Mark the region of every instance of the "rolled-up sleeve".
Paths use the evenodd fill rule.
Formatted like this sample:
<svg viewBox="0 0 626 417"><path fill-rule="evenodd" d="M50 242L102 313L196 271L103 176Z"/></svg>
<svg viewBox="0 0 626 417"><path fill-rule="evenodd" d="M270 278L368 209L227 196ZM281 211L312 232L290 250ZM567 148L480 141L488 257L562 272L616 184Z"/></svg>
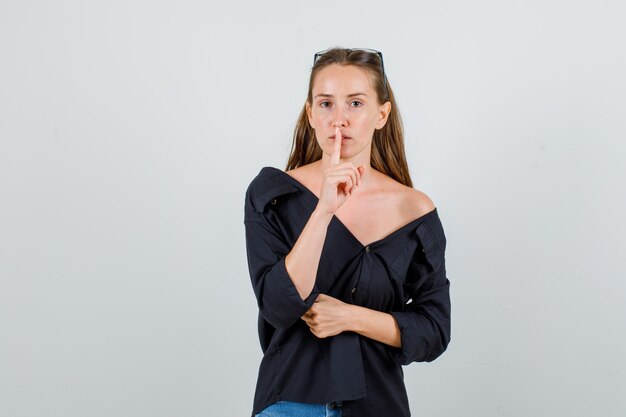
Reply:
<svg viewBox="0 0 626 417"><path fill-rule="evenodd" d="M275 328L287 328L293 324L311 307L319 293L316 285L312 291L306 299L302 299L288 273L285 263L285 258L291 249L280 235L269 223L263 214L247 206L244 221L248 267L253 288L261 316Z"/></svg>
<svg viewBox="0 0 626 417"><path fill-rule="evenodd" d="M450 283L446 275L445 262L445 253L446 239L438 217L434 224L421 223L416 230L420 242L410 262L404 287L406 303L402 311L390 311L398 324L401 334L401 348L390 347L394 360L403 365L407 365L413 362L429 362L437 358L446 350L450 340L451 307L449 292Z"/></svg>

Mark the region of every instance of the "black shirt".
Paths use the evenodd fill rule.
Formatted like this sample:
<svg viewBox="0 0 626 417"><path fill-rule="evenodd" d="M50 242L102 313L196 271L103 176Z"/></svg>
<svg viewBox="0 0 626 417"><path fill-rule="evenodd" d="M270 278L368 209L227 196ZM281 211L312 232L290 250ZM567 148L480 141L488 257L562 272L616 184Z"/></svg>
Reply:
<svg viewBox="0 0 626 417"><path fill-rule="evenodd" d="M319 201L315 194L290 175L276 168L268 166L262 168L246 190L244 219L248 265L252 284L259 308L258 329L263 358L260 364L251 417L278 400L324 404L333 403L343 407L342 417L409 417L410 413L402 366L421 361L431 362L445 351L450 340L450 315L449 282L446 276L444 255L446 240L437 208L406 224L383 238L364 246L335 215L330 219L313 290L305 300L301 298L286 270L285 257L290 251ZM300 318L312 305L319 293L328 294L345 302L392 314L399 324L402 348L397 348L350 331L326 338L317 338Z"/></svg>

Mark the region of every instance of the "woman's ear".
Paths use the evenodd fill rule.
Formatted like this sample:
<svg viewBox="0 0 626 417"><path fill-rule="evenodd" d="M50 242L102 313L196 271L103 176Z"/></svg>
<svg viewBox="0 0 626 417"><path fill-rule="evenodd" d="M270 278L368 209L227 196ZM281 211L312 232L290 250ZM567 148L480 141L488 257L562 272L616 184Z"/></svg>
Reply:
<svg viewBox="0 0 626 417"><path fill-rule="evenodd" d="M307 100L305 103L305 109L309 123L311 127L311 128L315 129L315 128L312 121L312 111L310 103Z"/></svg>
<svg viewBox="0 0 626 417"><path fill-rule="evenodd" d="M389 100L379 107L379 118L376 125L376 129L378 130L383 128L387 121L389 114L391 110L391 103Z"/></svg>

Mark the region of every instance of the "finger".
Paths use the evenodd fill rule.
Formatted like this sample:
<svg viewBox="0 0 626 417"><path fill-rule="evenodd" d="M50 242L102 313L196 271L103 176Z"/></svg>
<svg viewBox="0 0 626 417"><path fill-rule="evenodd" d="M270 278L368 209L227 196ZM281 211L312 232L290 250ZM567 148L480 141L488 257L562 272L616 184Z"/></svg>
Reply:
<svg viewBox="0 0 626 417"><path fill-rule="evenodd" d="M359 186L362 172L359 168L363 167L363 172L364 170L364 165L358 166L360 167L355 167L352 162L345 162L345 163L338 165L337 168L341 167L345 169L337 172L348 173L353 176L353 178L355 186Z"/></svg>
<svg viewBox="0 0 626 417"><path fill-rule="evenodd" d="M359 184L360 184L362 176L364 175L366 169L365 165L362 165L357 168L358 176L358 180Z"/></svg>
<svg viewBox="0 0 626 417"><path fill-rule="evenodd" d="M338 174L332 175L328 177L333 185L334 184L337 189L339 189L342 184L345 194L349 195L354 183L352 177L349 173Z"/></svg>
<svg viewBox="0 0 626 417"><path fill-rule="evenodd" d="M348 191L349 191L349 194L352 194L352 192L357 185L358 187L358 171L354 166L350 166L346 173L346 174L350 176L351 179Z"/></svg>
<svg viewBox="0 0 626 417"><path fill-rule="evenodd" d="M353 170L349 170L348 174L350 178L350 182L348 190L348 194L351 195L353 191L357 184L356 180L356 176Z"/></svg>
<svg viewBox="0 0 626 417"><path fill-rule="evenodd" d="M357 168L351 165L351 163L347 163L347 165L343 168L336 168L331 171L329 176L341 177L347 175L351 177L354 185L358 185L360 174Z"/></svg>
<svg viewBox="0 0 626 417"><path fill-rule="evenodd" d="M357 168L353 166L352 165L350 172L350 174L353 179L354 183L354 187L358 186L359 184L359 173Z"/></svg>
<svg viewBox="0 0 626 417"><path fill-rule="evenodd" d="M335 131L336 135L335 136L335 140L333 149L333 153L331 155L331 160L330 162L331 166L334 165L338 165L340 160L341 146L342 138L341 133L339 127L336 127Z"/></svg>

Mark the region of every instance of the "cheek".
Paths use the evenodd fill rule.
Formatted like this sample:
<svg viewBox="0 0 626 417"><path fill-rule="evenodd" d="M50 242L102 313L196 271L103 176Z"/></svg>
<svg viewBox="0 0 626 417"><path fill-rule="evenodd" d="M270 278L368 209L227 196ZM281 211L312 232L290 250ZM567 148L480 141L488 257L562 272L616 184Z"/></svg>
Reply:
<svg viewBox="0 0 626 417"><path fill-rule="evenodd" d="M352 132L362 138L371 134L374 128L369 119L365 118L360 118L362 119L352 121Z"/></svg>
<svg viewBox="0 0 626 417"><path fill-rule="evenodd" d="M332 116L329 112L319 112L315 114L314 113L313 118L314 120L319 123L324 123L329 120Z"/></svg>
<svg viewBox="0 0 626 417"><path fill-rule="evenodd" d="M361 129L368 129L375 123L374 119L371 114L363 113L359 113L361 114L355 114L353 118L353 123L359 127Z"/></svg>

